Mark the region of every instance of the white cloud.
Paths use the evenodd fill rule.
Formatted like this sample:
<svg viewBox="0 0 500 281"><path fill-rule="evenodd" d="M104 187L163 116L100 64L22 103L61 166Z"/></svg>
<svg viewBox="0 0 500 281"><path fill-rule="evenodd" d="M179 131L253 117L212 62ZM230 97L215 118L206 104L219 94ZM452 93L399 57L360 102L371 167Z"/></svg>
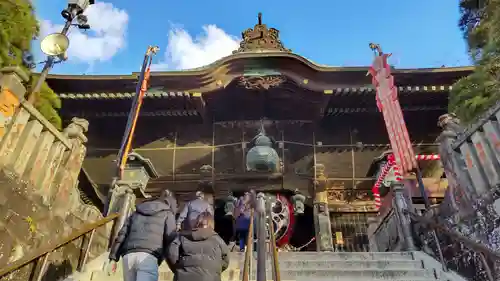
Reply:
<svg viewBox="0 0 500 281"><path fill-rule="evenodd" d="M167 63L161 62L159 63L151 64L151 71L164 71L169 69L169 65ZM142 68L142 64L140 68L141 70Z"/></svg>
<svg viewBox="0 0 500 281"><path fill-rule="evenodd" d="M203 33L194 38L184 29L176 27L172 28L169 33L168 43L165 54L165 58L161 63L153 65L152 70L164 70L168 68L179 69L191 69L207 65L221 58L229 55L239 47L240 40L235 36L228 34L223 30L214 25L205 25L203 28Z"/></svg>
<svg viewBox="0 0 500 281"><path fill-rule="evenodd" d="M86 32L80 30L76 27L71 28L68 36L70 40L70 46L68 52L68 56L69 60L76 60L87 63L91 65L96 62L109 60L121 49L125 46L125 41L128 22L129 19L126 11L116 8L111 3L99 2L88 8L85 12L88 18L88 23L92 28ZM56 25L47 20L41 20L41 35L45 36L52 33L61 31L63 25Z"/></svg>

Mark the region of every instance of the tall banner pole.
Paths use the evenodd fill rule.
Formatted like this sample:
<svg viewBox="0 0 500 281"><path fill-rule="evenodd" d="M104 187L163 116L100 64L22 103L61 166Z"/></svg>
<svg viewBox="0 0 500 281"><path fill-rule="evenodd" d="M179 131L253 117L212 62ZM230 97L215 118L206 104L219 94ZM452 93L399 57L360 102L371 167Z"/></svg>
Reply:
<svg viewBox="0 0 500 281"><path fill-rule="evenodd" d="M121 178L126 164L128 155L130 151L133 138L138 118L142 104L144 96L147 91L150 74L150 66L152 62L152 57L160 48L149 46L144 59L142 68L138 83L136 87L136 94L135 94L131 110L129 114L124 136L123 135L121 146L117 157L117 168L116 177Z"/></svg>
<svg viewBox="0 0 500 281"><path fill-rule="evenodd" d="M124 134L122 138L120 149L117 155L116 162L116 171L108 193L108 199L105 208L105 213L108 213L113 200L113 191L116 185L116 182L122 178L123 174L131 147L138 118L141 108L144 96L147 91L150 75L150 66L152 62L152 58L159 50L159 48L155 46L149 46L145 54L138 81L130 112L129 113L127 122Z"/></svg>
<svg viewBox="0 0 500 281"><path fill-rule="evenodd" d="M394 83L394 78L391 73L391 67L387 61L391 54L384 54L379 44L370 43L370 47L376 56L367 74L372 76L372 83L376 89L376 98L377 106L383 117L388 134L393 155L394 156L393 169L403 176L414 171L416 174L420 192L425 204L426 208L430 208L430 203L424 186L421 172L418 166L401 108L398 98L398 90Z"/></svg>

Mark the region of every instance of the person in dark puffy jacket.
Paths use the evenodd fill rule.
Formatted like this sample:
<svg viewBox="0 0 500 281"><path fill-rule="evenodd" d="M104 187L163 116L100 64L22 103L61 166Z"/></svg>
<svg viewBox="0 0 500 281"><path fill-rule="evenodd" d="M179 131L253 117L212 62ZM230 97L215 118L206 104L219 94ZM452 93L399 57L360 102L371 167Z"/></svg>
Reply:
<svg viewBox="0 0 500 281"><path fill-rule="evenodd" d="M190 230L196 222L196 220L201 213L205 212L209 212L213 217L214 213L213 208L210 203L205 200L203 191L197 191L196 194L196 199L193 200L184 205L184 207L178 217L177 222L177 231L182 229L186 230Z"/></svg>
<svg viewBox="0 0 500 281"><path fill-rule="evenodd" d="M150 200L137 205L136 210L128 219L120 231L112 246L109 257L111 261L111 271L116 271L116 264L123 255L123 267L124 281L158 281L158 267L164 259L165 251L167 244L174 238L172 234L175 230L175 217L177 206L176 201L172 194L166 189L158 199Z"/></svg>
<svg viewBox="0 0 500 281"><path fill-rule="evenodd" d="M208 212L204 212L199 217L196 224L192 230L187 230L179 232L173 242L168 246L166 254L167 263L174 273L174 281L221 281L221 273L227 269L229 265L229 249L225 243L214 230L214 220L213 215Z"/></svg>

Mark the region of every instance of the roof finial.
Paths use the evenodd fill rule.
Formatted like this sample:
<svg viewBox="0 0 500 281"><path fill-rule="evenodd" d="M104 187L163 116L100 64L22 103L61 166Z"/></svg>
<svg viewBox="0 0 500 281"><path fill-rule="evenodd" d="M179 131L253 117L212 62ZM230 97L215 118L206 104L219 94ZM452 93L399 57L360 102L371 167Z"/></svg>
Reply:
<svg viewBox="0 0 500 281"><path fill-rule="evenodd" d="M292 51L286 48L285 48L279 38L279 31L274 28L269 28L263 23L262 18L262 14L260 11L258 14L258 21L253 28L249 28L242 32L242 39L243 39L240 43L240 47L232 53L237 53L253 51L260 51L264 50L267 51L288 52Z"/></svg>
<svg viewBox="0 0 500 281"><path fill-rule="evenodd" d="M376 56L382 56L383 54L382 50L379 44L373 43L369 43L369 46L372 51L373 51Z"/></svg>
<svg viewBox="0 0 500 281"><path fill-rule="evenodd" d="M266 135L265 130L264 122L264 118L261 118L260 121L260 130L259 135L263 135L264 136Z"/></svg>

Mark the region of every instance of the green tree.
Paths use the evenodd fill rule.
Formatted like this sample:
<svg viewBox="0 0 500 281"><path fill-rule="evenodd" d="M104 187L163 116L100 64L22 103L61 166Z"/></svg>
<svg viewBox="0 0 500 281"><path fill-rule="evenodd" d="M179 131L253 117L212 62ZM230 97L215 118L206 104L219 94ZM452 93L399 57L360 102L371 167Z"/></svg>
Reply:
<svg viewBox="0 0 500 281"><path fill-rule="evenodd" d="M61 101L58 95L51 89L47 83L43 83L39 93L38 93L34 105L41 114L52 124L58 129L61 130L62 128L62 121L59 115L57 110L61 109ZM28 88L28 92L31 92L31 90L35 85L38 79L38 76L32 75L31 83Z"/></svg>
<svg viewBox="0 0 500 281"><path fill-rule="evenodd" d="M487 35L488 25L483 22L486 16L486 8L488 5L489 0L461 0L459 5L461 16L459 22L459 27L462 32L464 37L467 41L471 55L474 58L479 56L482 48L485 46L487 39Z"/></svg>
<svg viewBox="0 0 500 281"><path fill-rule="evenodd" d="M450 95L449 110L456 113L465 123L473 121L475 117L482 113L500 99L500 0L485 0L481 1L465 0L461 0L460 5L462 15L459 24L469 45L469 50L474 61L476 68L472 74L459 80L456 82Z"/></svg>
<svg viewBox="0 0 500 281"><path fill-rule="evenodd" d="M23 62L23 55L30 51L31 41L39 34L39 25L35 15L33 7L30 0L0 0L0 67L9 66L21 66L25 71L30 72ZM45 82L39 94L38 92L34 106L54 125L61 130L61 119L57 111L61 106L61 102L59 98L50 88ZM29 92L36 79L32 74L28 88Z"/></svg>

